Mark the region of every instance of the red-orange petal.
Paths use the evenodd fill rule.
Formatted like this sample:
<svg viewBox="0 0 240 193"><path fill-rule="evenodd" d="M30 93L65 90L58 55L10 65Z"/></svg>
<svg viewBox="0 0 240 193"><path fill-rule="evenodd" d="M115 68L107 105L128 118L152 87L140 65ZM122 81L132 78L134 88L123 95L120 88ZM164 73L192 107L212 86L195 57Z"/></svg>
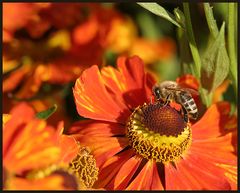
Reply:
<svg viewBox="0 0 240 193"><path fill-rule="evenodd" d="M28 21L35 16L36 16L35 9L35 5L32 3L3 3L3 28L8 30L11 31L15 31L15 30L20 28L27 24Z"/></svg>
<svg viewBox="0 0 240 193"><path fill-rule="evenodd" d="M49 126L47 126L45 120L38 120L33 118L34 114L33 110L26 103L22 103L15 107L11 112L11 119L8 121L6 123L3 130L3 164L6 169L10 172L19 173L25 170L38 168L43 167L56 162L59 158L60 154L60 150L57 144L56 137L55 129Z"/></svg>
<svg viewBox="0 0 240 193"><path fill-rule="evenodd" d="M88 120L84 121L81 121L77 122L69 129L69 133L78 141L79 141L81 146L86 146L90 148L97 162L97 166L100 167L107 159L120 151L128 145L128 140L124 137L120 137L120 136L125 134L125 127L122 125L115 123L100 121L95 121Z"/></svg>
<svg viewBox="0 0 240 193"><path fill-rule="evenodd" d="M166 188L168 190L230 190L230 185L228 181L224 176L217 166L213 163L196 155L192 154L187 156L183 159L177 162L175 166L170 163L165 166Z"/></svg>
<svg viewBox="0 0 240 193"><path fill-rule="evenodd" d="M234 147L231 142L232 142L232 133L230 133L221 137L212 138L199 140L194 140L192 143L192 145L189 151L193 152L195 154L201 154L208 155L209 157L209 159L218 160L225 163L228 161L229 161L232 163L236 163L236 155L234 155ZM235 156L235 159L232 158L234 158Z"/></svg>
<svg viewBox="0 0 240 193"><path fill-rule="evenodd" d="M102 121L85 120L83 121L75 122L72 126L68 131L69 134L77 134L90 137L96 136L103 137L109 137L119 135L125 135L125 126L117 123L114 123Z"/></svg>
<svg viewBox="0 0 240 193"><path fill-rule="evenodd" d="M12 109L10 113L11 115L10 119L6 122L4 127L3 128L3 156L5 155L8 149L11 145L12 141L12 137L17 131L19 125L24 124L32 119L34 115L34 110L29 106L25 103L21 103ZM12 129L7 129L7 128L11 128ZM10 121L11 120L13 121Z"/></svg>
<svg viewBox="0 0 240 193"><path fill-rule="evenodd" d="M27 64L25 65L24 65L15 71L11 73L9 77L3 80L3 92L8 92L14 90L24 78L26 75L31 69L31 67ZM5 65L7 65L7 61L6 64L2 64Z"/></svg>
<svg viewBox="0 0 240 193"><path fill-rule="evenodd" d="M94 186L99 188L102 187L106 188L107 189L106 187L111 180L119 171L122 165L134 155L134 152L131 150L127 150L117 155L113 156L106 160L104 164L102 166L99 171L98 181L96 182Z"/></svg>
<svg viewBox="0 0 240 193"><path fill-rule="evenodd" d="M127 102L125 102L124 93L128 90L128 86L126 83L125 78L120 71L116 69L111 66L107 66L107 67L102 68L101 73L102 77L107 88L112 97L116 100L124 104L128 110L129 107Z"/></svg>
<svg viewBox="0 0 240 193"><path fill-rule="evenodd" d="M235 150L233 145L232 144L232 137L233 133L228 133L227 135L220 137L203 140L193 141L192 145L190 149L190 153L193 154L197 155L202 158L202 159L207 160L212 163L219 167L218 171L222 171L222 173L230 183L232 188L232 189L236 189L237 183L237 157L234 152Z"/></svg>
<svg viewBox="0 0 240 193"><path fill-rule="evenodd" d="M78 188L78 183L75 178L75 177L65 172L63 172L59 174L52 174L44 178L38 179L28 179L16 177L10 179L8 185L7 190L77 190Z"/></svg>
<svg viewBox="0 0 240 193"><path fill-rule="evenodd" d="M78 26L73 30L73 41L77 44L86 44L94 39L97 35L98 31L100 27L98 23L97 18L93 16L89 16L91 17L89 18Z"/></svg>
<svg viewBox="0 0 240 193"><path fill-rule="evenodd" d="M181 86L183 87L190 88L197 90L198 90L199 86L198 80L192 75L190 74L186 74L182 76L178 78L177 78L176 82Z"/></svg>
<svg viewBox="0 0 240 193"><path fill-rule="evenodd" d="M158 172L156 163L153 163L153 174L152 181L150 189L153 190L164 190L163 186L161 182L160 177Z"/></svg>
<svg viewBox="0 0 240 193"><path fill-rule="evenodd" d="M79 148L77 142L74 137L66 135L61 135L59 141L59 146L61 150L61 154L59 162L61 163L62 162L66 164L69 164L77 155Z"/></svg>
<svg viewBox="0 0 240 193"><path fill-rule="evenodd" d="M80 146L79 145L75 138L72 136L67 135L63 134L64 126L64 124L62 120L60 123L59 121L57 132L57 137L56 135L58 142L59 147L61 150L61 154L60 158L59 163L63 163L68 164L77 156L79 149Z"/></svg>
<svg viewBox="0 0 240 193"><path fill-rule="evenodd" d="M124 190L127 186L133 175L134 175L138 168L141 162L142 158L138 156L135 155L126 161L121 167L118 172L115 176L111 181L108 186L108 189L120 190Z"/></svg>
<svg viewBox="0 0 240 193"><path fill-rule="evenodd" d="M118 68L120 72L123 76L125 80L125 85L127 86L127 90L122 94L124 98L127 103L132 109L148 101L150 96L147 96L146 90L146 85L147 79L146 74L144 71L144 65L142 60L137 56L134 56L129 58L123 57L119 57L117 61ZM153 85L152 84L150 88L150 91ZM147 75L150 76L150 75L151 74Z"/></svg>
<svg viewBox="0 0 240 193"><path fill-rule="evenodd" d="M193 133L192 134L193 140L211 138L217 137L229 131L225 128L226 124L230 119L229 115L230 109L230 104L227 102L220 102L210 106L206 112L201 119L192 126Z"/></svg>
<svg viewBox="0 0 240 193"><path fill-rule="evenodd" d="M111 67L104 67L101 71L101 75L98 70L97 66L93 66L83 72L82 76L77 80L73 91L77 108L79 114L86 117L95 119L108 121L125 123L126 120L130 114L129 108L132 109L139 105L143 104L145 102L150 101L151 93L151 89L153 85L153 78L148 74L144 73L144 66L142 61L139 57L135 56L130 58L123 57L119 57L117 61L118 66L118 70Z"/></svg>
<svg viewBox="0 0 240 193"><path fill-rule="evenodd" d="M153 160L148 160L148 161L137 176L136 177L127 188L126 190L149 190L156 189L163 190L163 188L161 185L160 180L157 169L156 164ZM153 177L158 177L154 179L153 178Z"/></svg>
<svg viewBox="0 0 240 193"><path fill-rule="evenodd" d="M92 150L92 154L93 154L96 160L98 168L99 167L101 167L104 162L110 157L121 151L123 149L128 145L128 141L126 138L116 137L109 138L105 137L93 137L90 139L85 137L85 138L81 140L82 139L79 140L81 145L83 146L87 146Z"/></svg>
<svg viewBox="0 0 240 193"><path fill-rule="evenodd" d="M82 116L94 119L115 122L120 122L125 123L126 120L130 113L130 111L123 106L122 103L118 103L118 101L115 101L108 92L105 85L104 86L104 81L101 76L97 66L95 65L88 69L83 72L80 78L78 78L73 89L73 92L78 113Z"/></svg>
<svg viewBox="0 0 240 193"><path fill-rule="evenodd" d="M11 42L11 41L13 37L11 36L13 36L11 32L10 32L5 29L3 29L2 34L3 32L2 38L3 36L3 43L7 43Z"/></svg>

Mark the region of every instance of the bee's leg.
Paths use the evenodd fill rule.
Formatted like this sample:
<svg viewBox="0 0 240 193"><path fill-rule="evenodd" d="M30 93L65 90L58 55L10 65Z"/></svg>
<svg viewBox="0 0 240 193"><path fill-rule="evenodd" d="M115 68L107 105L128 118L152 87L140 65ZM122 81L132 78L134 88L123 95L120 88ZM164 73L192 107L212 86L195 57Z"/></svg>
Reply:
<svg viewBox="0 0 240 193"><path fill-rule="evenodd" d="M164 107L170 103L172 95L170 94L172 93L168 94L168 97L167 95L166 99L162 105Z"/></svg>

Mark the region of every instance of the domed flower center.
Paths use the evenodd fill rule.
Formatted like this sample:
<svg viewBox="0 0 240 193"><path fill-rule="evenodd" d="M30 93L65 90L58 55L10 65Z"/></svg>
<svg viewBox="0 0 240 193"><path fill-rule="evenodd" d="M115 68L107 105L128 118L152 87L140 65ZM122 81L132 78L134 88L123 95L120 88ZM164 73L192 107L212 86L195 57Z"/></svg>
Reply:
<svg viewBox="0 0 240 193"><path fill-rule="evenodd" d="M147 159L153 159L157 162L167 163L171 161L175 161L182 157L191 144L191 130L187 123L185 123L182 115L175 109L169 106L162 107L159 103L154 104L145 104L136 108L130 117L127 126L127 136L129 140L129 143L136 152L142 156Z"/></svg>
<svg viewBox="0 0 240 193"><path fill-rule="evenodd" d="M182 132L183 132L186 125L182 117L177 111L170 107L169 106L161 107L160 104L151 104L142 109L143 115L143 122L147 128L151 131L158 133L162 135L171 136L176 136L176 137Z"/></svg>
<svg viewBox="0 0 240 193"><path fill-rule="evenodd" d="M93 155L91 155L89 150L87 149L89 148L81 147L77 156L72 161L70 164L70 168L75 174L79 180L79 184L80 183L82 187L91 188L96 180L97 180L98 174L98 170L99 170L96 164L96 160L94 159Z"/></svg>

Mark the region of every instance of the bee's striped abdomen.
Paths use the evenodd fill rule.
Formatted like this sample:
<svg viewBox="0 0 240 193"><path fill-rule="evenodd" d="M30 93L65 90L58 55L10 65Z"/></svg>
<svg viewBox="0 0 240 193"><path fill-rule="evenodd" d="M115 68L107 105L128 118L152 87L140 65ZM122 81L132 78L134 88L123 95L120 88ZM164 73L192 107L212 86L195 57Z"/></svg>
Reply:
<svg viewBox="0 0 240 193"><path fill-rule="evenodd" d="M190 96L192 95L187 94L183 94L182 97L182 104L188 113L190 118L195 119L198 117L198 110L196 105L192 97Z"/></svg>

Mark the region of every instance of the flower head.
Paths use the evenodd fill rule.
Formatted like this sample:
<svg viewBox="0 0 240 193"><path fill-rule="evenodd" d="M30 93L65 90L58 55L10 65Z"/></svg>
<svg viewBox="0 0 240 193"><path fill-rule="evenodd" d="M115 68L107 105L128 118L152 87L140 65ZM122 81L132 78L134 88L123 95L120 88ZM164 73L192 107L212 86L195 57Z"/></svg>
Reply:
<svg viewBox="0 0 240 193"><path fill-rule="evenodd" d="M135 28L133 26L132 22L114 8L106 8L100 4L88 3L46 3L4 3L3 6L4 17L3 24L4 40L8 38L8 41L4 41L4 48L3 53L4 57L3 64L4 77L3 84L3 93L12 92L18 98L32 98L40 93L48 84L55 85L63 85L75 80L83 70L91 65L104 63L104 53L109 48L114 50L118 53L126 52L131 45ZM130 26L132 30L126 32L127 27ZM25 12L19 15L21 9ZM9 38L5 37L7 33Z"/></svg>
<svg viewBox="0 0 240 193"><path fill-rule="evenodd" d="M3 165L4 189L41 189L47 190L54 189L62 190L65 189L84 189L91 188L97 177L98 170L96 166L95 160L92 156L89 151L83 151L85 148L78 143L73 137L63 134L63 122L60 122L57 129L51 126L49 126L45 120L35 118L35 113L33 109L25 103L21 103L12 109L9 115L3 115ZM77 168L72 166L73 164L77 165Z"/></svg>
<svg viewBox="0 0 240 193"><path fill-rule="evenodd" d="M78 122L73 125L70 132L80 143L90 147L96 160L99 171L99 177L94 187L103 187L107 189L148 190L164 190L207 189L211 190L216 189L236 189L236 168L237 162L232 143L233 138L236 127L236 122L229 117L230 105L226 102L213 104L195 124L185 122L182 115L174 105L161 106L159 103L150 103L152 95L151 90L155 81L149 74L144 72L144 66L142 61L139 57L135 56L130 58L122 57L118 58L117 65L117 69L110 67L105 67L99 70L97 66L93 66L83 72L81 76L77 80L73 89L77 111L82 116L93 119ZM232 131L227 130L230 124L234 127Z"/></svg>

